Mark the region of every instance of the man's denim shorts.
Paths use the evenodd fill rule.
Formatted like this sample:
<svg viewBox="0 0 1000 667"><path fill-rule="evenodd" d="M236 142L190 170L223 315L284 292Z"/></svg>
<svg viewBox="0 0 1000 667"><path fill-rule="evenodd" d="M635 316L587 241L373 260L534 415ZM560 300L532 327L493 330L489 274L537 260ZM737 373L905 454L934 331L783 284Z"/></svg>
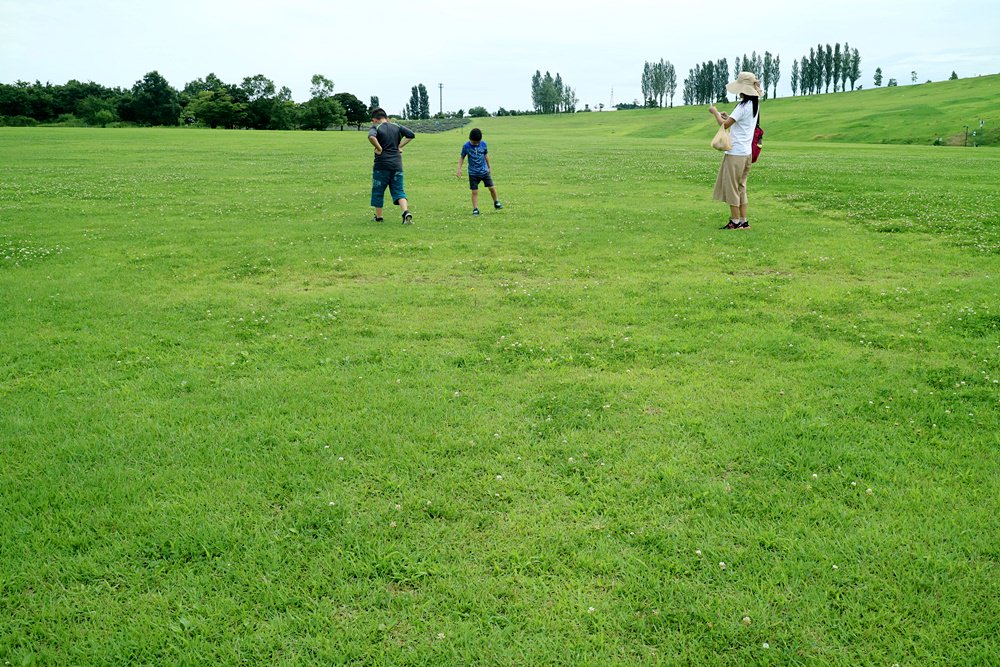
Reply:
<svg viewBox="0 0 1000 667"><path fill-rule="evenodd" d="M382 208L384 204L384 196L386 188L388 187L393 200L393 204L398 205L399 200L406 198L404 187L404 177L402 171L396 171L377 169L373 169L373 174L371 200L371 206L378 208Z"/></svg>
<svg viewBox="0 0 1000 667"><path fill-rule="evenodd" d="M491 175L488 173L484 175L475 175L469 174L470 190L478 190L478 186L480 181L488 188L494 187L494 184L492 180Z"/></svg>

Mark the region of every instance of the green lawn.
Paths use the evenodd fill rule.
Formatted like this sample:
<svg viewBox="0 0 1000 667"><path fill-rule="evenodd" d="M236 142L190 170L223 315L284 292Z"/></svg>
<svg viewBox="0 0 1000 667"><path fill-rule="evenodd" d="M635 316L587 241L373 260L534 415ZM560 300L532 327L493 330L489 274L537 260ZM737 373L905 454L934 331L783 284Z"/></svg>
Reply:
<svg viewBox="0 0 1000 667"><path fill-rule="evenodd" d="M698 135L677 111L482 120L505 210L471 217L467 184L453 175L465 131L420 136L406 149L407 185L416 225L369 222L370 151L363 133L269 133L181 130L0 129L0 631L3 664L726 665L988 665L1000 652L1000 288L1000 151L980 149L790 143L771 138L751 177L751 231L722 232L726 208L710 199L720 155L706 147L713 132L707 112Z"/></svg>
<svg viewBox="0 0 1000 667"><path fill-rule="evenodd" d="M887 88L875 88L832 94L780 98L765 102L761 109L761 123L766 131L766 141L843 142L933 145L939 138L944 145L961 146L966 142L966 126L968 126L968 145L1000 146L1000 123L995 102L1000 85L1000 74L989 76ZM670 111L648 110L627 112L629 116L650 116L635 133L647 137L683 136L690 139L703 138L705 131L706 106L676 107ZM733 103L719 107L729 110Z"/></svg>

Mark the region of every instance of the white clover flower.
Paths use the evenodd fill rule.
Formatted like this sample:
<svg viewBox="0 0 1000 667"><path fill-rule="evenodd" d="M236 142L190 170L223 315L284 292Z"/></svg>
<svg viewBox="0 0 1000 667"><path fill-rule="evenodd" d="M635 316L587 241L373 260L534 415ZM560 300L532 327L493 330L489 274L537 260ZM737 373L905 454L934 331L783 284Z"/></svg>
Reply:
<svg viewBox="0 0 1000 667"><path fill-rule="evenodd" d="M768 642L763 642L762 647L762 648L767 649L771 648L770 647Z"/></svg>
<svg viewBox="0 0 1000 667"><path fill-rule="evenodd" d="M749 616L744 616L742 620L742 624L749 626L752 622Z"/></svg>
<svg viewBox="0 0 1000 667"><path fill-rule="evenodd" d="M696 555L700 557L701 555L702 557L702 551L699 549L698 548L695 552Z"/></svg>
<svg viewBox="0 0 1000 667"><path fill-rule="evenodd" d="M720 562L719 565L720 569L726 569L727 566L725 562Z"/></svg>
<svg viewBox="0 0 1000 667"><path fill-rule="evenodd" d="M595 609L592 605L591 607L588 607L588 613L594 613Z"/></svg>

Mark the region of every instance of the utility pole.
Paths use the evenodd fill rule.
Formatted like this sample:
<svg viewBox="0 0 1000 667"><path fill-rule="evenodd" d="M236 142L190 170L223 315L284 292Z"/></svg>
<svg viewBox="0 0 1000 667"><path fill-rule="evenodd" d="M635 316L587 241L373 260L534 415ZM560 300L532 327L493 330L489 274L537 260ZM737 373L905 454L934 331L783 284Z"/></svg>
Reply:
<svg viewBox="0 0 1000 667"><path fill-rule="evenodd" d="M443 117L443 83L439 83L439 112Z"/></svg>

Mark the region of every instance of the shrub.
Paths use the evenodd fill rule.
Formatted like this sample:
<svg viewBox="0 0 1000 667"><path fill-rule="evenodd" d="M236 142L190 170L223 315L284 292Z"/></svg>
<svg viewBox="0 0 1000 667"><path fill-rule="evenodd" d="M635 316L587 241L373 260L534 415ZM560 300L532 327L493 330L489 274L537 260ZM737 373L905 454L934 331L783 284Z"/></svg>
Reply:
<svg viewBox="0 0 1000 667"><path fill-rule="evenodd" d="M71 127L81 127L86 126L84 122L71 113L59 114L54 124Z"/></svg>
<svg viewBox="0 0 1000 667"><path fill-rule="evenodd" d="M0 126L19 127L33 127L39 124L35 119L27 116L19 115L17 116L0 116Z"/></svg>

